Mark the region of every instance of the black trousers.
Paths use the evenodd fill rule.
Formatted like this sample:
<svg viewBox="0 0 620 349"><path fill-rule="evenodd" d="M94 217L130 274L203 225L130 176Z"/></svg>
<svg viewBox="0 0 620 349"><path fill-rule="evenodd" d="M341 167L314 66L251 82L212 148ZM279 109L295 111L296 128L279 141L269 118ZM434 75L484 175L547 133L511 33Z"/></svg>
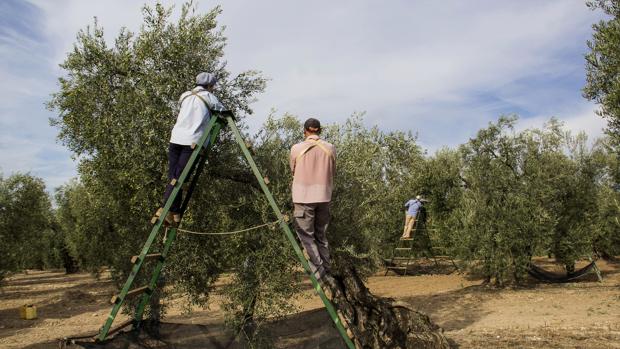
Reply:
<svg viewBox="0 0 620 349"><path fill-rule="evenodd" d="M168 177L168 183L164 195L163 202L164 206L166 202L171 194L174 187L169 183L173 179L178 179L186 166L193 151L189 145L182 145L171 143L169 144L168 159L169 164ZM176 197L169 211L175 213L180 213L180 210L182 202L182 189Z"/></svg>

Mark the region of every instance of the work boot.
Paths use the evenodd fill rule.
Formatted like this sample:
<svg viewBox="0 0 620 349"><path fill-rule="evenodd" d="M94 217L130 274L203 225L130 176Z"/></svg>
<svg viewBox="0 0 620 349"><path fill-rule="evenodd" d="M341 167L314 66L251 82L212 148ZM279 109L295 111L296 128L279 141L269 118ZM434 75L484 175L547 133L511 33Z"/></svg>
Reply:
<svg viewBox="0 0 620 349"><path fill-rule="evenodd" d="M170 225L175 222L174 213L170 212L169 211L164 220L164 225ZM160 207L156 212L155 215L155 217L159 218L160 217L162 212L163 212L163 208ZM180 223L180 215L176 214L178 215L178 220Z"/></svg>

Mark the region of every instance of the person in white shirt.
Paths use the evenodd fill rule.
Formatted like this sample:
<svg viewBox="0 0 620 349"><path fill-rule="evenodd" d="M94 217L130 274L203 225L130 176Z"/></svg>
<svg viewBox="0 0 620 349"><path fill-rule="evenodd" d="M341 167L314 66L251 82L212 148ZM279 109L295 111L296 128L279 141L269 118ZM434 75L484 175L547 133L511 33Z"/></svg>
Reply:
<svg viewBox="0 0 620 349"><path fill-rule="evenodd" d="M168 155L169 166L168 175L168 183L163 198L164 206L174 187L169 183L173 179L178 179L185 167L193 151L192 144L197 143L202 136L211 116L211 111L224 111L224 107L213 93L217 80L214 74L203 72L196 76L196 87L193 89L182 94L179 100L180 110L175 124L171 134ZM167 223L180 223L180 207L182 203L182 191L180 191L174 201L166 218ZM163 209L162 207L156 212L156 216L160 215Z"/></svg>

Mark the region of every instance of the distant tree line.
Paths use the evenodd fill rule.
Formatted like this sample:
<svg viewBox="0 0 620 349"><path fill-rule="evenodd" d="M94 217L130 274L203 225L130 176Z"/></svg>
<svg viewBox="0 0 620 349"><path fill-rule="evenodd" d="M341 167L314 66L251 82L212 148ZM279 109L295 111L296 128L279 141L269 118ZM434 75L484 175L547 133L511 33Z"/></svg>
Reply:
<svg viewBox="0 0 620 349"><path fill-rule="evenodd" d="M52 207L51 200L45 189L45 185L42 179L28 174L17 173L5 178L0 175L0 281L8 274L26 269L65 268L70 272L74 270L73 264L66 248L63 231L58 224L58 220Z"/></svg>

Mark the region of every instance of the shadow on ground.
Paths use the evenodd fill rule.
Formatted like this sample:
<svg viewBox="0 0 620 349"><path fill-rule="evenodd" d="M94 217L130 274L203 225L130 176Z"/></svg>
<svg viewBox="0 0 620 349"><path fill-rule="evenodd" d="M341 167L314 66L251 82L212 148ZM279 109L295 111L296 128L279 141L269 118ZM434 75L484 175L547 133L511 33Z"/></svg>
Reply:
<svg viewBox="0 0 620 349"><path fill-rule="evenodd" d="M78 341L74 344L67 343L66 349L192 349L242 349L248 347L241 336L237 336L222 325L215 324L211 325L171 323L162 323L159 329L159 336L154 336L144 331L138 333L130 331L118 334L109 340L101 343L96 343L85 341ZM267 325L268 336L272 338L274 347L280 349L288 348L303 349L340 349L346 347L339 335L327 313L324 309L317 309L296 314L271 323ZM24 349L32 349L49 348L52 344L58 348L58 343L48 342L29 346Z"/></svg>
<svg viewBox="0 0 620 349"><path fill-rule="evenodd" d="M91 276L87 274L78 274L69 276L62 274L56 276L24 278L23 279L7 281L3 286L4 288L0 294L0 300L8 300L26 298L33 298L53 293L64 292L69 292L72 290L92 290L100 288L102 284L113 286L112 280L100 280L95 283L90 282ZM43 284L51 284L52 289L35 289L30 285Z"/></svg>
<svg viewBox="0 0 620 349"><path fill-rule="evenodd" d="M485 298L489 295L499 291L483 286L476 285L453 291L437 294L409 297L401 299L406 303L410 304L412 308L427 314L435 322L447 331L458 330L466 327L476 322L488 314L488 312L481 309Z"/></svg>

